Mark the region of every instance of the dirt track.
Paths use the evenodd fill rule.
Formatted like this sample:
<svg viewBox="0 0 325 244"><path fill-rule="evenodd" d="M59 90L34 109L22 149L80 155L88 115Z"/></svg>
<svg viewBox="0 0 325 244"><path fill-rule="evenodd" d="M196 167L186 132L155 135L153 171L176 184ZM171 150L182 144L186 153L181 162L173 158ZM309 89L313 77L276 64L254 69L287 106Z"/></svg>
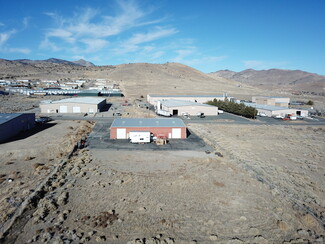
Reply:
<svg viewBox="0 0 325 244"><path fill-rule="evenodd" d="M225 243L309 243L324 242L324 230L321 222L324 220L324 167L323 163L324 153L324 127L298 127L211 125L194 124L189 127L202 137L216 149L210 154L194 151L152 152L130 151L82 150L77 152L48 184L44 197L30 215L25 217L29 219L14 243L32 242L37 243L92 243L96 242L109 243L208 243L212 242ZM288 143L284 149L281 139L286 139ZM295 201L303 204L298 206ZM310 208L308 212L305 207Z"/></svg>

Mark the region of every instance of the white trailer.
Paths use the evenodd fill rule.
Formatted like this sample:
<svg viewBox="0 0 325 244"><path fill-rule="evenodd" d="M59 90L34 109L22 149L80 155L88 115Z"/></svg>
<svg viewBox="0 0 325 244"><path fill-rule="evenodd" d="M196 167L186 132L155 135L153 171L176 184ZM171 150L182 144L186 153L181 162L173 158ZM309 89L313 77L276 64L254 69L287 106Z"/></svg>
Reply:
<svg viewBox="0 0 325 244"><path fill-rule="evenodd" d="M159 109L157 109L156 112L156 114L167 117L170 117L171 115L172 114L168 111L163 110Z"/></svg>
<svg viewBox="0 0 325 244"><path fill-rule="evenodd" d="M150 143L151 141L151 132L145 131L130 131L129 134L129 138L131 143Z"/></svg>

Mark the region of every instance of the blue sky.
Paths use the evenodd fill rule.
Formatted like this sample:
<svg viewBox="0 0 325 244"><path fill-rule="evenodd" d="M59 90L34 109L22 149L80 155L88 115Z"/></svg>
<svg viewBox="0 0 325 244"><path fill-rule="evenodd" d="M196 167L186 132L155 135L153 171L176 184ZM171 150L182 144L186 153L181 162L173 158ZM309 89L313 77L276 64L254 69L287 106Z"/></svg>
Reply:
<svg viewBox="0 0 325 244"><path fill-rule="evenodd" d="M53 1L27 0L0 0L0 58L9 59L40 59L57 58L69 60L85 59L99 65L114 65L124 63L146 62L151 63L179 62L205 72L211 72L223 69L239 71L249 68L260 69L280 68L285 69L299 69L325 75L325 0L319 0L128 0L59 0Z"/></svg>

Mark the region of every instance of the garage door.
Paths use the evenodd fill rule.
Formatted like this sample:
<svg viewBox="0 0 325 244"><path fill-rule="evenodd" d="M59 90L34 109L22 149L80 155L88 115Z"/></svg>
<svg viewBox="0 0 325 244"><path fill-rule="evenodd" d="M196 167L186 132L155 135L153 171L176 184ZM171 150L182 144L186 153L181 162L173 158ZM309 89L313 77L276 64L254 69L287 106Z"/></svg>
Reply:
<svg viewBox="0 0 325 244"><path fill-rule="evenodd" d="M126 129L124 128L119 128L121 129L117 129L117 139L127 139L126 136Z"/></svg>
<svg viewBox="0 0 325 244"><path fill-rule="evenodd" d="M60 106L59 108L59 112L62 113L67 113L67 106Z"/></svg>
<svg viewBox="0 0 325 244"><path fill-rule="evenodd" d="M73 113L81 113L81 111L80 107L73 107Z"/></svg>
<svg viewBox="0 0 325 244"><path fill-rule="evenodd" d="M176 139L180 139L181 137L181 128L172 128L172 138Z"/></svg>

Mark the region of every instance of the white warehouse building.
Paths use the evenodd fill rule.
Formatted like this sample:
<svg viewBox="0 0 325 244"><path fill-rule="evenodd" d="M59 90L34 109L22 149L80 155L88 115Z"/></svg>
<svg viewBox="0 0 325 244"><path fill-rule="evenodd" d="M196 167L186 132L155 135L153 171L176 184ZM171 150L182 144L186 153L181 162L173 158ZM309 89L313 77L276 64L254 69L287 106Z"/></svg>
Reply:
<svg viewBox="0 0 325 244"><path fill-rule="evenodd" d="M256 108L259 114L263 114L262 113L269 117L271 117L279 115L284 117L287 115L292 115L306 117L308 116L308 110L302 109L289 108L277 106L264 105L260 104L252 103L243 103L247 106L253 107Z"/></svg>
<svg viewBox="0 0 325 244"><path fill-rule="evenodd" d="M215 106L189 101L178 100L174 100L170 99L171 100L167 100L157 101L157 105L156 105L158 110L162 110L167 112L171 115L175 116L186 115L195 116L200 114L209 115L218 115L218 108Z"/></svg>
<svg viewBox="0 0 325 244"><path fill-rule="evenodd" d="M78 97L76 98L69 98L56 101L46 100L48 101L43 101L40 103L40 107L41 113L89 113L91 114L96 113L101 111L106 104L106 100L105 98L93 97Z"/></svg>
<svg viewBox="0 0 325 244"><path fill-rule="evenodd" d="M211 101L215 99L219 100L224 101L226 98L230 100L234 98L232 97L230 97L225 94L223 95L164 95L148 94L147 97L147 102L148 102L153 105L156 105L157 101L168 100L176 100L189 101L199 103L205 103L209 101Z"/></svg>

